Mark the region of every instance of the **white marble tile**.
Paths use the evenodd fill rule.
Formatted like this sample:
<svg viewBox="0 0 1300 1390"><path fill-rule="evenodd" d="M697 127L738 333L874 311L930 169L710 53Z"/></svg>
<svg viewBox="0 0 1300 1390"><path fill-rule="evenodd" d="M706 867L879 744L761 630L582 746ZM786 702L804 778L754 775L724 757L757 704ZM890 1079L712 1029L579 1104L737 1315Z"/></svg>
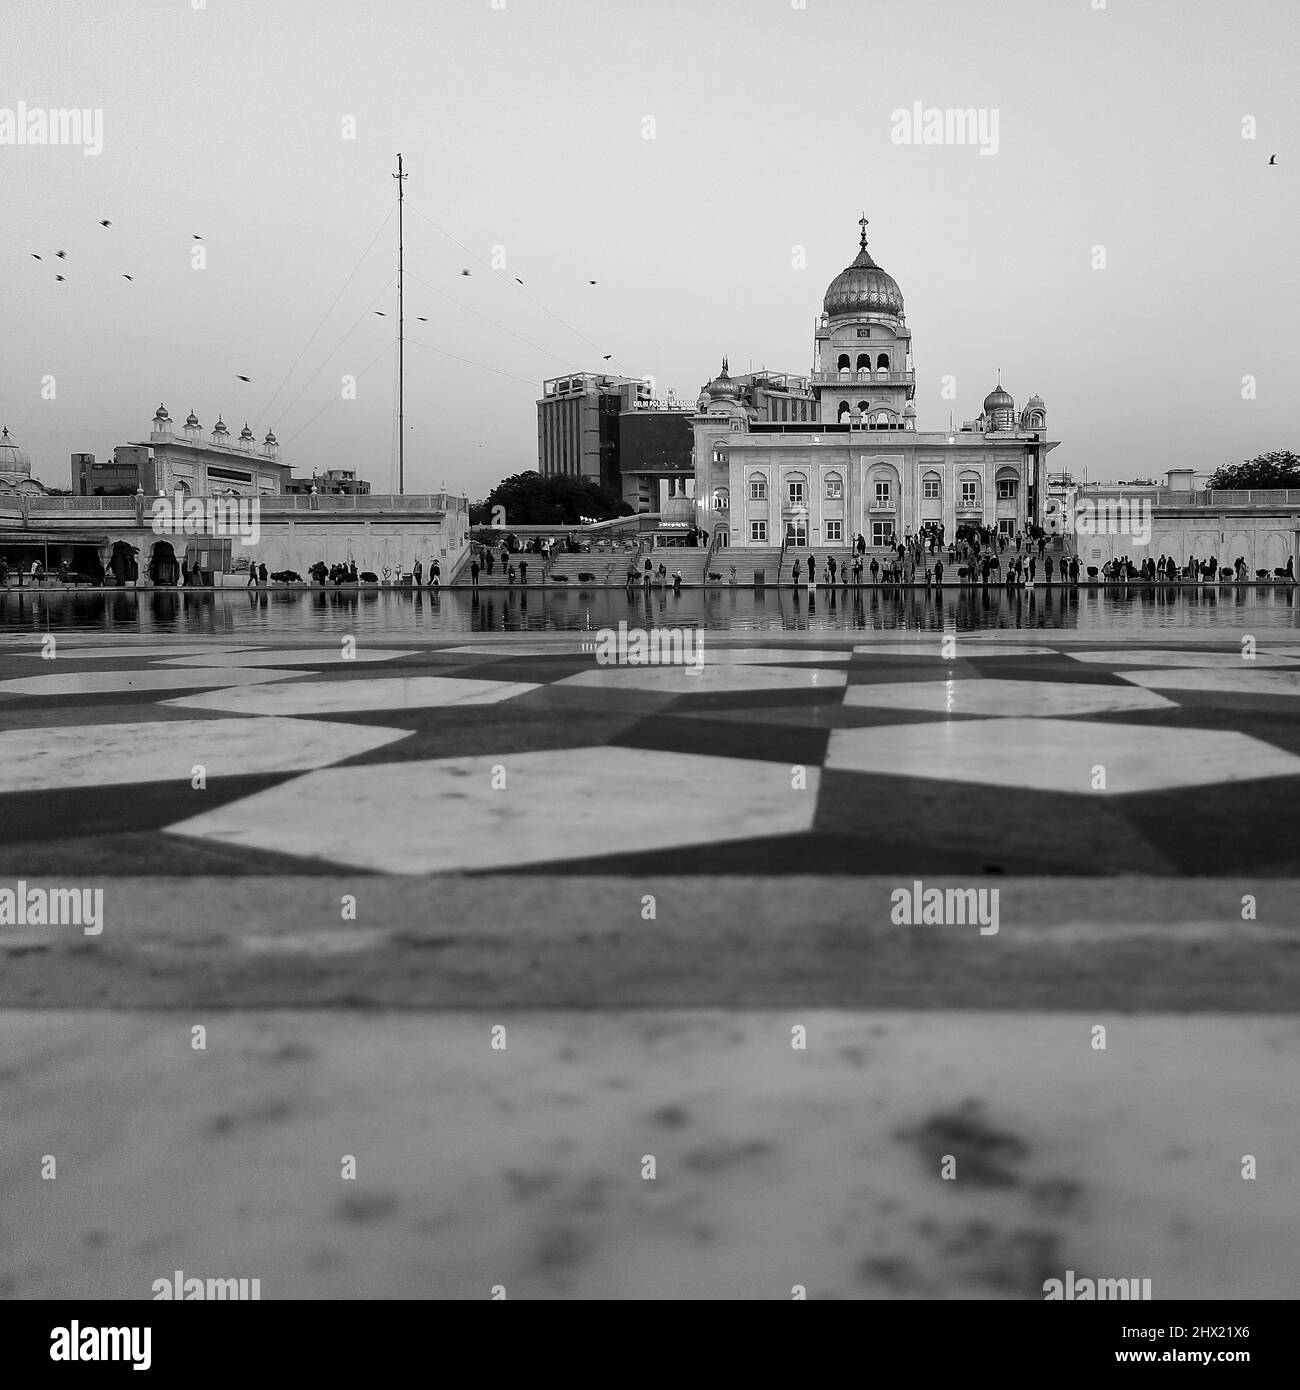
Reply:
<svg viewBox="0 0 1300 1390"><path fill-rule="evenodd" d="M1010 718L989 720L943 721L902 726L832 731L824 765L827 770L847 770L1006 787L1100 795L1204 785L1286 775L1300 775L1300 759L1239 733L1138 727L1086 721ZM997 818L995 797L972 809L975 814ZM1094 767L1105 768L1106 790L1093 790Z"/></svg>
<svg viewBox="0 0 1300 1390"><path fill-rule="evenodd" d="M410 650L399 650L368 647L364 637L357 641L354 656L344 661L341 644L323 648L304 648L254 649L224 653L210 657L198 656L181 657L163 664L171 665L224 665L234 667L249 667L287 665L304 665L323 666L387 661L417 654Z"/></svg>
<svg viewBox="0 0 1300 1390"><path fill-rule="evenodd" d="M1300 659L1290 656L1257 652L1253 659L1243 658L1240 649L1222 652L1189 651L1168 649L1123 649L1102 651L1072 651L1067 654L1078 662L1112 665L1134 665L1153 668L1173 667L1191 669L1238 669L1242 670L1300 665Z"/></svg>
<svg viewBox="0 0 1300 1390"><path fill-rule="evenodd" d="M803 831L811 827L820 775L816 767L807 768L807 790L792 791L790 764L612 747L589 747L335 769L313 774L178 823L172 832L226 844L243 845L394 873L425 873L482 869L701 844ZM494 767L504 769L506 788L494 789Z"/></svg>
<svg viewBox="0 0 1300 1390"><path fill-rule="evenodd" d="M1286 670L1253 669L1253 663L1238 660L1237 667L1227 669L1189 670L1184 669L1125 671L1116 672L1124 680L1141 687L1159 689L1266 695L1300 695L1300 671Z"/></svg>
<svg viewBox="0 0 1300 1390"><path fill-rule="evenodd" d="M531 683L433 677L397 678L377 677L342 681L317 681L219 690L164 702L173 706L260 715L292 715L494 704L539 688Z"/></svg>
<svg viewBox="0 0 1300 1390"><path fill-rule="evenodd" d="M0 731L0 793L156 782L190 782L194 765L202 764L208 779L246 774L307 771L410 737L405 731L294 719L167 721ZM195 805L201 807L203 792L195 790Z"/></svg>
<svg viewBox="0 0 1300 1390"><path fill-rule="evenodd" d="M214 656L223 655L238 650L237 644L219 645L214 646L177 644L173 645L137 645L121 644L72 647L61 640L56 644L56 659L77 661L115 659L121 660L190 657L206 654Z"/></svg>
<svg viewBox="0 0 1300 1390"><path fill-rule="evenodd" d="M544 656L567 657L583 655L581 643L593 639L576 630L566 639L547 644L531 642L521 639L517 642L486 642L439 648L435 654L475 655L486 658L517 657L539 657Z"/></svg>
<svg viewBox="0 0 1300 1390"><path fill-rule="evenodd" d="M849 662L852 652L843 648L837 650L825 649L752 647L725 647L709 641L710 634L706 634L703 643L705 665L756 665L797 666L802 663Z"/></svg>
<svg viewBox="0 0 1300 1390"><path fill-rule="evenodd" d="M1048 716L1070 716L1171 706L1172 702L1149 691L1136 691L1127 686L972 678L906 682L889 682L849 686L845 696L845 706L908 709L954 715Z"/></svg>
<svg viewBox="0 0 1300 1390"><path fill-rule="evenodd" d="M235 668L212 668L203 666L189 669L163 669L152 667L121 671L97 669L69 672L54 671L47 674L0 681L0 694L55 696L122 693L257 684L296 679L307 673L280 669L247 670Z"/></svg>
<svg viewBox="0 0 1300 1390"><path fill-rule="evenodd" d="M572 675L554 683L558 687L578 686L590 688L635 689L664 692L675 695L725 692L781 690L836 689L846 686L847 672L780 667L735 665L710 665L708 647L705 647L703 667L697 674L693 667L671 666L606 666Z"/></svg>
<svg viewBox="0 0 1300 1390"><path fill-rule="evenodd" d="M854 645L854 654L859 656L900 655L919 657L932 657L941 662L987 657L1056 655L1052 648L1039 645L1025 644L977 642L968 639L967 634L958 634L953 647L945 648L943 644L947 634L937 633L929 636L901 641L875 641ZM945 651L950 651L953 655L945 655Z"/></svg>

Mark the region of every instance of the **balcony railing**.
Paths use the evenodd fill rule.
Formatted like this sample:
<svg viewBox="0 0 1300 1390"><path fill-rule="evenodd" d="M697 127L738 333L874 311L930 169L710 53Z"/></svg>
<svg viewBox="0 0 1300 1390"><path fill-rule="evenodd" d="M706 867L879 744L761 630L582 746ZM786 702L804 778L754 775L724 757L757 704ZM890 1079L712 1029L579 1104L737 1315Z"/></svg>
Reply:
<svg viewBox="0 0 1300 1390"><path fill-rule="evenodd" d="M838 370L815 372L812 379L815 385L843 385L847 386L894 385L912 385L915 380L915 373L911 371L877 371L870 373L855 371L850 371L842 375Z"/></svg>

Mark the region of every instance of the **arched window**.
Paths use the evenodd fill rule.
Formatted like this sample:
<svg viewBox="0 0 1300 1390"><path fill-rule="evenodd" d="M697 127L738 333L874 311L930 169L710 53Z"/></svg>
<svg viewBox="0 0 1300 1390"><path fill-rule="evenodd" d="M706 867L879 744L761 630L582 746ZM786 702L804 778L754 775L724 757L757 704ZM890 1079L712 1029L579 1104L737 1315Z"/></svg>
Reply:
<svg viewBox="0 0 1300 1390"><path fill-rule="evenodd" d="M890 418L886 412L882 411L876 415L876 423L878 428L888 428L890 425Z"/></svg>
<svg viewBox="0 0 1300 1390"><path fill-rule="evenodd" d="M940 500L942 496L942 481L939 473L931 471L922 476L922 494L923 500Z"/></svg>
<svg viewBox="0 0 1300 1390"><path fill-rule="evenodd" d="M842 424L849 422L851 412L849 404L847 400L841 400L837 407L837 421Z"/></svg>
<svg viewBox="0 0 1300 1390"><path fill-rule="evenodd" d="M857 362L857 369L860 373L865 368L869 373L871 365L870 354L864 353L858 355Z"/></svg>
<svg viewBox="0 0 1300 1390"><path fill-rule="evenodd" d="M857 410L865 416L869 409L869 402L865 400L860 400L857 404Z"/></svg>
<svg viewBox="0 0 1300 1390"><path fill-rule="evenodd" d="M830 472L824 477L825 491L825 498L835 500L843 499L843 476L837 472Z"/></svg>
<svg viewBox="0 0 1300 1390"><path fill-rule="evenodd" d="M841 381L850 379L850 359L848 354L840 354L838 361L838 370Z"/></svg>
<svg viewBox="0 0 1300 1390"><path fill-rule="evenodd" d="M800 472L786 473L785 480L787 506L792 509L804 509L807 505L807 480L806 475Z"/></svg>
<svg viewBox="0 0 1300 1390"><path fill-rule="evenodd" d="M712 498L713 510L724 513L729 512L729 490L726 488L719 488L714 490Z"/></svg>
<svg viewBox="0 0 1300 1390"><path fill-rule="evenodd" d="M890 366L890 359L888 353L879 353L877 360L877 368L888 371Z"/></svg>
<svg viewBox="0 0 1300 1390"><path fill-rule="evenodd" d="M767 501L767 478L762 473L752 473L749 477L749 496L751 501Z"/></svg>

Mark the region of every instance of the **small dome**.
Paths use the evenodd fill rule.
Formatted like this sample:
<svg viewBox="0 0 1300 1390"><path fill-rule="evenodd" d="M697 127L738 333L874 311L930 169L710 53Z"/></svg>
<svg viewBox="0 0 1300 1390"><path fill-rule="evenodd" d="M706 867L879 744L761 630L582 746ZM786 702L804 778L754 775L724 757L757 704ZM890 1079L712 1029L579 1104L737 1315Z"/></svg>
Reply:
<svg viewBox="0 0 1300 1390"><path fill-rule="evenodd" d="M268 446L276 446L278 442L274 433L269 428L264 443Z"/></svg>
<svg viewBox="0 0 1300 1390"><path fill-rule="evenodd" d="M214 435L223 435L229 432L224 423L223 419L219 416L213 430Z"/></svg>
<svg viewBox="0 0 1300 1390"><path fill-rule="evenodd" d="M246 420L246 422L239 436L241 441L255 441L255 437Z"/></svg>
<svg viewBox="0 0 1300 1390"><path fill-rule="evenodd" d="M1014 399L999 384L985 399L983 403L983 410L986 415L990 415L998 410L1014 410Z"/></svg>
<svg viewBox="0 0 1300 1390"><path fill-rule="evenodd" d="M728 360L724 356L719 376L707 383L703 390L714 400L727 398L734 399L740 397L742 387L728 376Z"/></svg>
<svg viewBox="0 0 1300 1390"><path fill-rule="evenodd" d="M200 428L200 423L195 413L191 410L185 421L185 427L192 429Z"/></svg>
<svg viewBox="0 0 1300 1390"><path fill-rule="evenodd" d="M170 417L166 409L165 404L160 404L153 418L156 423L170 422Z"/></svg>
<svg viewBox="0 0 1300 1390"><path fill-rule="evenodd" d="M1029 399L1026 403L1026 409L1045 409L1043 399L1035 393Z"/></svg>
<svg viewBox="0 0 1300 1390"><path fill-rule="evenodd" d="M6 426L0 434L0 476L10 479L30 477L32 467L30 457L19 447L18 443L10 434Z"/></svg>

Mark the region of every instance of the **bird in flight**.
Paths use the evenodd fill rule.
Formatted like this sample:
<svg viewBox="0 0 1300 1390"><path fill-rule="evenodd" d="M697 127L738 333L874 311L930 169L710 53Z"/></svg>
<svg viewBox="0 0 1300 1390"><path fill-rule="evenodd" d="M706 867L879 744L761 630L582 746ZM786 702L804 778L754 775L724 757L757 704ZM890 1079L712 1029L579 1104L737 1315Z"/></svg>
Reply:
<svg viewBox="0 0 1300 1390"><path fill-rule="evenodd" d="M106 228L110 227L114 224L109 220L105 219L99 222L99 226Z"/></svg>
<svg viewBox="0 0 1300 1390"><path fill-rule="evenodd" d="M378 316L384 317L388 315L382 311L372 311Z"/></svg>
<svg viewBox="0 0 1300 1390"><path fill-rule="evenodd" d="M1276 164L1276 155L1271 155L1268 162L1271 166Z"/></svg>
<svg viewBox="0 0 1300 1390"><path fill-rule="evenodd" d="M519 277L515 277L517 283L523 286L524 282Z"/></svg>
<svg viewBox="0 0 1300 1390"><path fill-rule="evenodd" d="M613 354L606 354L602 359L607 361L611 359Z"/></svg>
<svg viewBox="0 0 1300 1390"><path fill-rule="evenodd" d="M42 256L37 253L29 253L32 257L39 260L43 259Z"/></svg>
<svg viewBox="0 0 1300 1390"><path fill-rule="evenodd" d="M417 316L418 321L423 322L427 322L429 318L422 316Z"/></svg>
<svg viewBox="0 0 1300 1390"><path fill-rule="evenodd" d="M62 259L67 259L67 254L64 250L60 250L55 253L57 258Z"/></svg>
<svg viewBox="0 0 1300 1390"><path fill-rule="evenodd" d="M245 382L251 382L251 378L245 375L240 374L236 374L238 379Z"/></svg>
<svg viewBox="0 0 1300 1390"><path fill-rule="evenodd" d="M133 281L134 277L128 274L124 273L122 277L129 281Z"/></svg>
<svg viewBox="0 0 1300 1390"><path fill-rule="evenodd" d="M202 240L204 239L201 235L197 234L192 234L192 239L197 240Z"/></svg>
<svg viewBox="0 0 1300 1390"><path fill-rule="evenodd" d="M465 277L469 277L471 275L471 271L468 269L461 269L461 275Z"/></svg>
<svg viewBox="0 0 1300 1390"><path fill-rule="evenodd" d="M59 275L55 275L56 282L66 282L66 277Z"/></svg>
<svg viewBox="0 0 1300 1390"><path fill-rule="evenodd" d="M596 280L591 280L590 279L589 284L594 285L598 284Z"/></svg>

